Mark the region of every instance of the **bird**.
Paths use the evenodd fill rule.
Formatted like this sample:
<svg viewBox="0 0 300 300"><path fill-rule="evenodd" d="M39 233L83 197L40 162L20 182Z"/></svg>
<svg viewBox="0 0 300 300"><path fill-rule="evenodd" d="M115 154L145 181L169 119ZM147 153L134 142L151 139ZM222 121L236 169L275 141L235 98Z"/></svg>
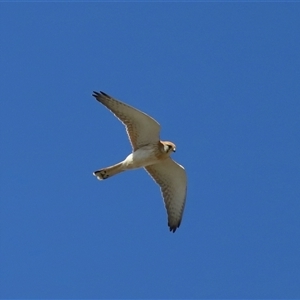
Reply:
<svg viewBox="0 0 300 300"><path fill-rule="evenodd" d="M102 91L98 92L94 91L92 95L99 102L112 112L125 126L128 137L132 146L132 152L123 161L108 167L97 170L92 174L100 180L104 180L122 172L129 170L144 168L153 179L160 187L165 206L167 213L169 230L174 233L181 223L186 200L187 188L187 176L184 167L177 163L170 157L171 153L176 151L176 147L174 143L160 140L160 125L154 118L139 110L110 96Z"/></svg>

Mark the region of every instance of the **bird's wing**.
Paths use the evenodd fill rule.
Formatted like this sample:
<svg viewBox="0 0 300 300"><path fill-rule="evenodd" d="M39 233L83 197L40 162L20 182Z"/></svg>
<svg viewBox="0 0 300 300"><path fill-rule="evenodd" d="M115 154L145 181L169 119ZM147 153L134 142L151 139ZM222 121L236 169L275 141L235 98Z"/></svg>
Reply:
<svg viewBox="0 0 300 300"><path fill-rule="evenodd" d="M146 170L154 180L161 188L161 190L168 216L168 225L171 231L175 232L180 225L184 209L186 199L187 185L187 178L186 173L183 167L175 162L170 157L160 163L145 167Z"/></svg>
<svg viewBox="0 0 300 300"><path fill-rule="evenodd" d="M126 126L126 130L133 148L135 150L149 143L155 143L159 141L159 137L160 127L159 123L151 117L144 113L122 102L117 100L102 92L99 93L94 91L93 94L97 101L101 102L105 106Z"/></svg>

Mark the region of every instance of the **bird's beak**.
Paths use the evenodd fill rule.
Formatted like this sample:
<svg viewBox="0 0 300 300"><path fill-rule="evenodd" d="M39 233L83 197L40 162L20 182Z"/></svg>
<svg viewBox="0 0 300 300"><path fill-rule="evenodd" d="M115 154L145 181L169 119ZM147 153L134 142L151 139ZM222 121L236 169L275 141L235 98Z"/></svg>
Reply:
<svg viewBox="0 0 300 300"><path fill-rule="evenodd" d="M176 152L176 148L173 148L173 152Z"/></svg>

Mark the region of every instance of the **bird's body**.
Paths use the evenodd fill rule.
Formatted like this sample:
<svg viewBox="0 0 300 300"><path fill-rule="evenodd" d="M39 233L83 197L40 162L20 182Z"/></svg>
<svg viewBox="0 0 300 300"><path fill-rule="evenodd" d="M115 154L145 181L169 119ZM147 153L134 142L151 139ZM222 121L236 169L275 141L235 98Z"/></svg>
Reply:
<svg viewBox="0 0 300 300"><path fill-rule="evenodd" d="M126 169L135 169L148 166L157 163L158 160L162 157L163 153L162 154L158 153L155 152L156 146L157 145L149 144L147 145L142 147L138 149L132 153L127 156L123 163L124 167L126 167Z"/></svg>
<svg viewBox="0 0 300 300"><path fill-rule="evenodd" d="M156 182L160 185L168 214L168 223L170 230L174 232L179 227L181 220L185 203L187 182L186 175L184 168L175 162L170 158L170 154L175 151L175 145L171 142L159 140L160 125L154 119L142 112L128 105L109 96L102 92L94 92L93 96L115 114L122 122L126 127L127 132L133 148L133 152L126 157L123 161L112 166L95 171L94 175L100 180L106 179L117 174L127 170L131 170L139 168L144 168Z"/></svg>

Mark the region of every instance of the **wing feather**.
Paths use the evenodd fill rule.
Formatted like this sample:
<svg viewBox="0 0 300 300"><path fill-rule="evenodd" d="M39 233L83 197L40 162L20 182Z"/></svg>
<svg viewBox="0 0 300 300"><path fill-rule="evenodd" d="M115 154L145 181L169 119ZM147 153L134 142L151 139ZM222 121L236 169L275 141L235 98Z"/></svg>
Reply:
<svg viewBox="0 0 300 300"><path fill-rule="evenodd" d="M186 199L187 185L187 178L186 173L183 167L174 161L170 158L168 158L160 163L145 167L145 169L159 186L160 186L161 190L168 216L168 225L171 231L175 232L180 225L184 209Z"/></svg>
<svg viewBox="0 0 300 300"><path fill-rule="evenodd" d="M156 120L144 113L120 101L115 99L108 95L103 92L98 93L94 91L93 95L96 99L98 101L108 108L125 126L128 135L134 151L142 146L146 145L150 143L155 143L159 141L160 124Z"/></svg>

